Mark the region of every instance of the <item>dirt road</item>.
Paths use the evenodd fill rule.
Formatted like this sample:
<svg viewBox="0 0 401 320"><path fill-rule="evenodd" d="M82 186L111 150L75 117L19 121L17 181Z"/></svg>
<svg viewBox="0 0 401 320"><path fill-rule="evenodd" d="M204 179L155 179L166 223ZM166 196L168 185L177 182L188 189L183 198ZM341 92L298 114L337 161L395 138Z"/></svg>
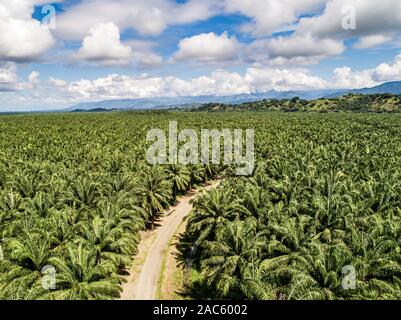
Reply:
<svg viewBox="0 0 401 320"><path fill-rule="evenodd" d="M220 182L214 182L214 183L204 188L199 192L192 196L188 196L180 199L179 204L175 207L168 210L169 214L162 217L159 222L160 226L156 231L155 229L156 239L150 246L139 246L139 251L148 249L145 261L141 269L139 276L131 275L127 277L128 282L123 285L123 291L121 297L124 300L155 300L156 298L157 287L164 255L169 245L170 241L183 220L191 211L192 207L189 202L203 192L217 187ZM139 256L145 253L138 252Z"/></svg>

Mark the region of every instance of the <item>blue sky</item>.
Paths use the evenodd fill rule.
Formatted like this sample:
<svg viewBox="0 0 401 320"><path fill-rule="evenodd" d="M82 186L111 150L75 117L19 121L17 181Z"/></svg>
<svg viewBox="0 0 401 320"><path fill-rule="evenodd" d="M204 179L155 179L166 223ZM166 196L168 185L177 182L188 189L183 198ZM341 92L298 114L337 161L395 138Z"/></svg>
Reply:
<svg viewBox="0 0 401 320"><path fill-rule="evenodd" d="M21 0L17 3L0 0L0 110L35 110L52 107L61 108L78 102L110 99L189 95L226 95L270 91L326 89L370 87L388 81L401 80L400 32L401 28L401 2L397 0L367 1L347 0L152 0L61 0L54 2L47 0ZM56 12L54 28L44 23L43 6L51 5Z"/></svg>

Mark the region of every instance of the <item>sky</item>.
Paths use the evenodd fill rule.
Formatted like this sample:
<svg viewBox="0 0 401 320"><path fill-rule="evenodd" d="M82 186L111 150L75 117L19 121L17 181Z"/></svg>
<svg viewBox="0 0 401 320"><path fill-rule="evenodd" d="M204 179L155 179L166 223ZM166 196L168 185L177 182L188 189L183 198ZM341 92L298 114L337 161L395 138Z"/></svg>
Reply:
<svg viewBox="0 0 401 320"><path fill-rule="evenodd" d="M184 96L249 94L257 92L299 90L344 89L371 87L385 82L401 80L401 0L152 0L0 0L0 111L21 111L63 108L81 102L115 99Z"/></svg>

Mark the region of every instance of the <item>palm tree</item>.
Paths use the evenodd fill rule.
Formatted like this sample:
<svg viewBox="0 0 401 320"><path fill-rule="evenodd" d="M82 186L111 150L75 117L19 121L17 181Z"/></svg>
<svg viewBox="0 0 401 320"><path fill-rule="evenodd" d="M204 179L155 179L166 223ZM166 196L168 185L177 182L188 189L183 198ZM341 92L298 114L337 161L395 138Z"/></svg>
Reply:
<svg viewBox="0 0 401 320"><path fill-rule="evenodd" d="M190 185L191 177L189 172L186 166L176 165L177 164L173 164L166 167L166 171L168 179L172 182L173 188L173 197L174 201L175 201L179 192L187 190L188 186Z"/></svg>
<svg viewBox="0 0 401 320"><path fill-rule="evenodd" d="M263 267L263 262L259 262L253 261L251 268L246 269L243 276L243 280L241 284L241 290L243 294L246 299L255 300L276 300L279 296L279 286L275 278L265 271Z"/></svg>
<svg viewBox="0 0 401 320"><path fill-rule="evenodd" d="M84 244L94 252L95 252L97 261L111 261L115 263L116 267L129 265L131 257L135 252L140 239L139 236L138 230L132 230L131 222L128 220L122 220L116 224L113 220L108 220L97 215L90 224L83 224L81 228L81 235ZM129 228L131 232L126 232Z"/></svg>
<svg viewBox="0 0 401 320"><path fill-rule="evenodd" d="M202 267L204 268L205 277L209 284L214 284L222 297L230 296L235 297L236 295L240 296L241 286L246 273L249 273L251 268L256 264L261 252L266 245L266 240L263 233L256 234L256 230L253 220L247 221L239 221L237 218L235 221L226 223L225 225L218 228L215 241L206 241L204 244Z"/></svg>
<svg viewBox="0 0 401 320"><path fill-rule="evenodd" d="M199 244L203 241L210 238L212 239L216 229L221 225L224 225L227 221L232 221L236 218L248 213L247 209L242 205L240 199L234 199L232 196L232 191L228 189L219 188L211 191L200 197L193 202L194 208L188 223L188 228L191 234L196 238L196 242Z"/></svg>
<svg viewBox="0 0 401 320"><path fill-rule="evenodd" d="M169 204L171 197L171 183L167 179L166 174L158 167L151 167L141 173L140 177L138 179L138 185L135 189L135 194L138 198L138 204L147 212L153 230L154 227L154 220Z"/></svg>
<svg viewBox="0 0 401 320"><path fill-rule="evenodd" d="M47 263L50 256L50 251L52 243L50 233L30 231L23 229L20 232L20 237L11 239L7 243L10 259L22 267L34 271L40 271Z"/></svg>
<svg viewBox="0 0 401 320"><path fill-rule="evenodd" d="M351 265L352 257L348 249L345 245L340 243L328 246L323 244L313 243L309 249L302 248L299 254L294 257L296 263L288 266L292 274L291 280L286 293L287 298L301 300L307 299L318 300L335 299L339 296L346 295L346 291L342 287L342 271L344 266Z"/></svg>
<svg viewBox="0 0 401 320"><path fill-rule="evenodd" d="M189 189L192 189L194 185L202 182L205 181L205 177L206 173L204 166L200 165L189 165L188 167L190 179L189 184Z"/></svg>
<svg viewBox="0 0 401 320"><path fill-rule="evenodd" d="M91 208L95 207L97 202L100 195L99 190L99 185L92 180L88 177L84 177L72 182L72 183L67 204L72 205L70 204L76 203L80 207L87 207Z"/></svg>
<svg viewBox="0 0 401 320"><path fill-rule="evenodd" d="M41 272L43 267L47 265L51 254L51 243L49 239L49 234L32 232L25 230L20 230L21 237L17 239L13 238L6 241L3 254L5 259L0 261L0 270L2 271L0 277L0 287L3 295L8 299L27 299L40 289Z"/></svg>
<svg viewBox="0 0 401 320"><path fill-rule="evenodd" d="M79 211L68 208L57 211L52 211L50 215L46 219L45 223L45 227L47 230L51 230L52 240L54 244L55 248L52 250L56 251L60 250L62 251L66 244L74 240L81 226L84 222L79 220L81 215Z"/></svg>
<svg viewBox="0 0 401 320"><path fill-rule="evenodd" d="M57 268L56 291L45 294L42 298L47 299L58 299L78 300L97 299L109 299L112 297L118 297L120 293L119 278L114 274L115 266L109 261L97 261L97 253L84 247L81 242L76 246L70 244L67 248L67 254L65 258L56 257L52 257L49 262Z"/></svg>
<svg viewBox="0 0 401 320"><path fill-rule="evenodd" d="M36 297L35 293L37 293L40 285L41 273L37 271L33 271L22 267L14 263L9 260L5 259L6 260L0 260L0 299L9 300L24 300Z"/></svg>

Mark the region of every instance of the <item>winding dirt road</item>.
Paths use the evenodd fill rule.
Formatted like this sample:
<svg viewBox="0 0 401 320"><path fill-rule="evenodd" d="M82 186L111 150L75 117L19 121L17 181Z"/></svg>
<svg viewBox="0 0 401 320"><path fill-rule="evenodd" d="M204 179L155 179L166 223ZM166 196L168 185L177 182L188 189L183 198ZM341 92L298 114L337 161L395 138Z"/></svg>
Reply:
<svg viewBox="0 0 401 320"><path fill-rule="evenodd" d="M217 181L199 191L192 196L188 196L180 199L179 204L167 211L168 215L163 216L158 223L160 226L154 231L156 235L156 239L149 247L145 246L139 246L139 250L138 255L141 255L141 250L148 250L144 264L142 266L139 276L130 274L127 278L129 280L123 286L123 291L121 295L121 300L155 300L159 278L161 271L162 263L164 255L167 250L173 236L185 217L191 212L192 208L190 201L198 196L203 192L217 187L221 183Z"/></svg>

